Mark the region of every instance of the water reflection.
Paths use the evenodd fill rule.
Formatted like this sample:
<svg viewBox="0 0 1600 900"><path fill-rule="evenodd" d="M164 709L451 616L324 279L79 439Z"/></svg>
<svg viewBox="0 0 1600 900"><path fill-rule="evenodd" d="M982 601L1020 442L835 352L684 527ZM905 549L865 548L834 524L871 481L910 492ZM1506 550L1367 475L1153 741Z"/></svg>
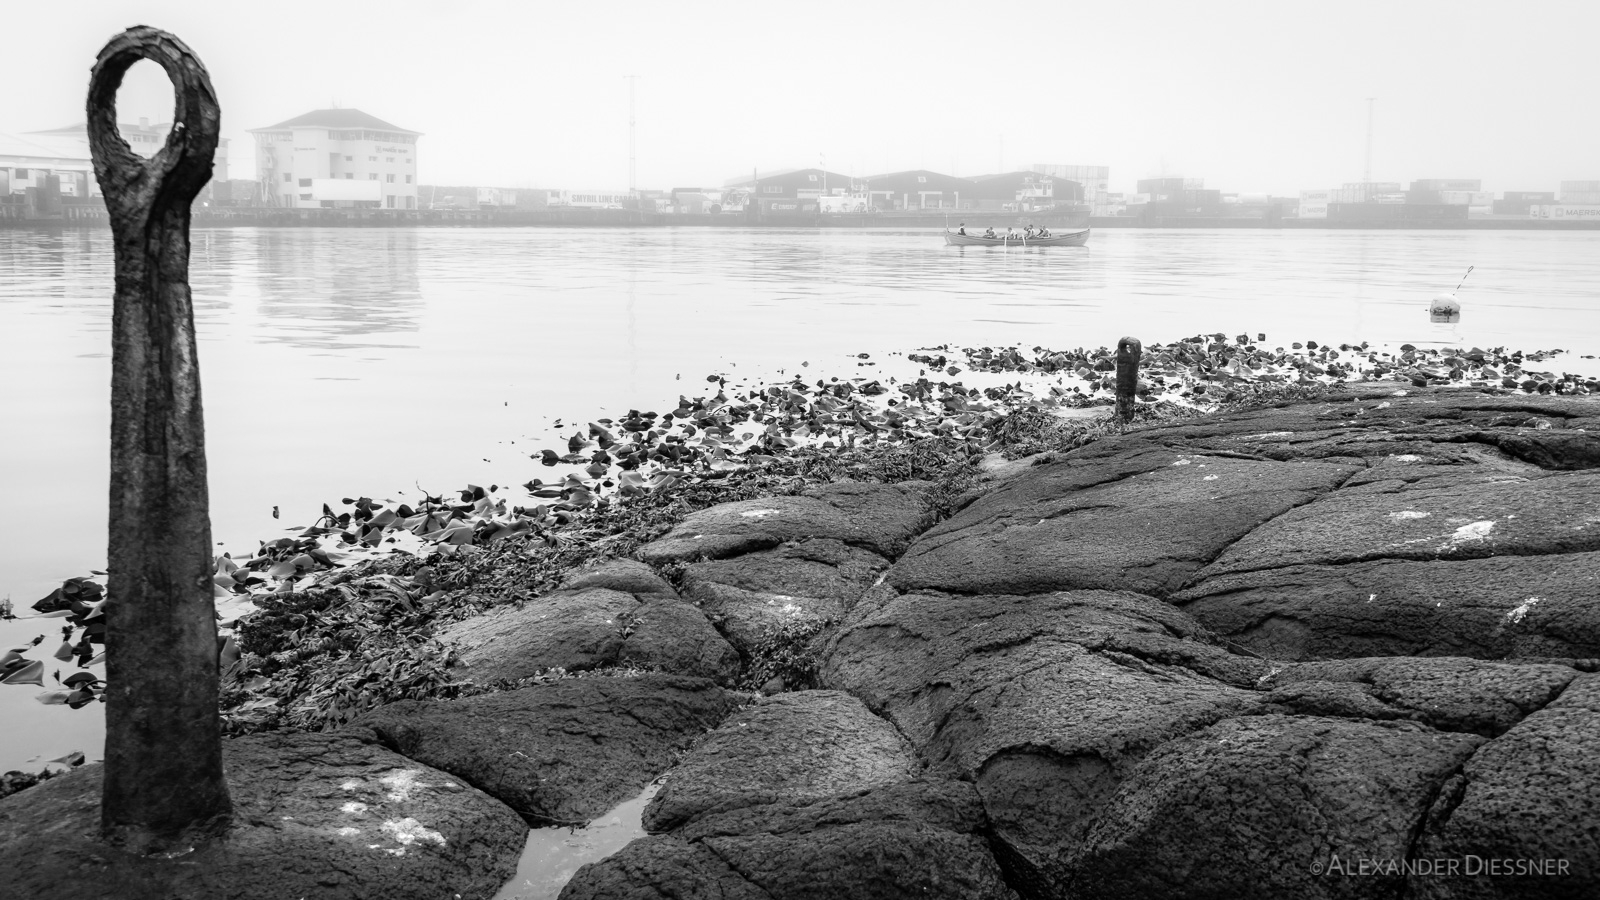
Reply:
<svg viewBox="0 0 1600 900"><path fill-rule="evenodd" d="M263 229L254 234L261 313L276 327L271 338L300 347L347 348L394 346L395 342L375 340L378 336L416 333L422 304L418 265L420 232L410 229L366 229L333 239L322 229Z"/></svg>

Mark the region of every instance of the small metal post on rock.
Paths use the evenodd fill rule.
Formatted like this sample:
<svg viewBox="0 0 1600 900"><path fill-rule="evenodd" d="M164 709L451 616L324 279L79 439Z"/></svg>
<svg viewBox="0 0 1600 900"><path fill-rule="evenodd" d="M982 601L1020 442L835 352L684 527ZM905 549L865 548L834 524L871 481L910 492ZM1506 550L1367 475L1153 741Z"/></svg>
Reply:
<svg viewBox="0 0 1600 900"><path fill-rule="evenodd" d="M1142 345L1139 339L1130 336L1121 338L1118 343L1116 353L1116 416L1119 422L1127 423L1131 421L1135 406L1135 399L1138 383L1138 372L1142 351Z"/></svg>
<svg viewBox="0 0 1600 900"><path fill-rule="evenodd" d="M156 28L138 25L114 37L101 51L91 73L86 120L96 177L102 188L113 234L115 267L106 659L107 671L106 743L101 819L106 840L143 853L189 842L225 829L232 809L221 760L218 651L201 393L188 267L192 202L211 175L220 129L220 108L205 67L180 39ZM134 153L119 133L115 100L127 69L142 58L160 64L175 87L174 123L163 148L147 161Z"/></svg>

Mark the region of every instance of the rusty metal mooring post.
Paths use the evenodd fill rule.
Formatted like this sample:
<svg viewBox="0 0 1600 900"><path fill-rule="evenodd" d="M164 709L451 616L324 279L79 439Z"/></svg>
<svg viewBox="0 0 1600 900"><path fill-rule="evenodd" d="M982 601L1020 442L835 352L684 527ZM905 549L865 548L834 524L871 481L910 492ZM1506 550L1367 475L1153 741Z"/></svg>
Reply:
<svg viewBox="0 0 1600 900"><path fill-rule="evenodd" d="M1138 372L1142 351L1142 345L1139 339L1132 337L1124 337L1118 341L1116 353L1116 397L1115 408L1117 420L1124 423L1130 422L1133 415L1138 382Z"/></svg>
<svg viewBox="0 0 1600 900"><path fill-rule="evenodd" d="M172 34L138 25L114 37L102 50L92 70L87 105L87 124L96 177L104 194L114 238L115 280L113 323L111 459L106 650L107 700L102 825L108 841L147 851L225 829L232 808L222 766L218 707L219 673L201 391L188 271L192 201L211 176L220 127L220 109L206 70L190 49ZM163 67L175 88L175 120L165 146L148 161L133 153L118 132L115 96L129 67L147 58Z"/></svg>

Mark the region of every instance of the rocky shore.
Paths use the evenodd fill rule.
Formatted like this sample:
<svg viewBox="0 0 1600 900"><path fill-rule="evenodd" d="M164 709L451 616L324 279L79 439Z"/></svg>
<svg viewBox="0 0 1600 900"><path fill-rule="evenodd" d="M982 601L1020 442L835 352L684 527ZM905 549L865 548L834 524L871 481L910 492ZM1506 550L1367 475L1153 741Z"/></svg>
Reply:
<svg viewBox="0 0 1600 900"><path fill-rule="evenodd" d="M1009 444L1033 456L918 454L911 439L873 465L800 477L793 460L632 506L630 525L565 548L521 536L486 554L353 572L265 599L255 635L241 627L240 697L294 669L319 621L412 636L405 623L429 616L425 653L369 656L380 669L305 708L274 701L268 718L238 713L228 762L238 813L232 838L174 859L121 859L92 849L98 782L92 765L0 801L0 879L33 897L489 897L513 873L525 826L586 822L665 775L643 818L649 835L575 874L562 898L1054 897L1264 897L1591 898L1600 879L1600 412L1581 378L1470 387L1473 360L1392 381L1321 388L1224 412L1097 430L1092 441L1045 429ZM341 666L377 644L322 648ZM356 703L383 683L384 703Z"/></svg>

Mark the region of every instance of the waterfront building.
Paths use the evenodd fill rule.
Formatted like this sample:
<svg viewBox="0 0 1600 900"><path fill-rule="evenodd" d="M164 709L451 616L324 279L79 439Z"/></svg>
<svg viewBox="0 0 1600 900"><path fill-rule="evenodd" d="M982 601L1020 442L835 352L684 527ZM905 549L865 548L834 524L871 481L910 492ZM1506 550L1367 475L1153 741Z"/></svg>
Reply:
<svg viewBox="0 0 1600 900"><path fill-rule="evenodd" d="M915 210L975 208L973 181L926 170L911 170L877 175L861 179L863 192L868 196L870 205L880 210Z"/></svg>
<svg viewBox="0 0 1600 900"><path fill-rule="evenodd" d="M818 168L803 168L753 173L753 177L743 177L731 179L724 183L723 188L743 188L757 200L814 200L823 196L837 196L850 194L860 180L847 175Z"/></svg>
<svg viewBox="0 0 1600 900"><path fill-rule="evenodd" d="M1218 214L1222 205L1221 190L1205 189L1203 179L1173 176L1139 180L1136 182L1137 194L1141 200L1147 214L1160 215Z"/></svg>
<svg viewBox="0 0 1600 900"><path fill-rule="evenodd" d="M141 117L137 123L118 122L118 131L134 152L147 158L158 152L165 143L172 126L169 122L151 123L147 117ZM229 181L229 139L220 137L213 162L212 184ZM88 135L86 122L63 127L27 133L32 136L81 140L87 147Z"/></svg>
<svg viewBox="0 0 1600 900"><path fill-rule="evenodd" d="M1095 216L1117 215L1111 208L1109 185L1109 167L1099 166L1036 163L1032 167L1033 171L1049 175L1056 180L1058 185L1064 181L1075 182L1082 188L1081 202L1090 206L1090 215Z"/></svg>
<svg viewBox="0 0 1600 900"><path fill-rule="evenodd" d="M46 135L20 135L0 133L0 200L15 196L20 203L33 188L35 198L42 191L51 196L83 198L100 195L93 173L93 166L87 141L81 138Z"/></svg>
<svg viewBox="0 0 1600 900"><path fill-rule="evenodd" d="M356 109L320 109L267 127L248 130L256 139L256 173L265 205L290 208L361 208L414 209L418 208L416 143L421 133L401 128Z"/></svg>
<svg viewBox="0 0 1600 900"><path fill-rule="evenodd" d="M1026 212L1079 203L1082 198L1082 187L1074 182L1060 181L1049 175L1028 171L1020 171L972 177L966 195L972 202L962 202L962 208Z"/></svg>

